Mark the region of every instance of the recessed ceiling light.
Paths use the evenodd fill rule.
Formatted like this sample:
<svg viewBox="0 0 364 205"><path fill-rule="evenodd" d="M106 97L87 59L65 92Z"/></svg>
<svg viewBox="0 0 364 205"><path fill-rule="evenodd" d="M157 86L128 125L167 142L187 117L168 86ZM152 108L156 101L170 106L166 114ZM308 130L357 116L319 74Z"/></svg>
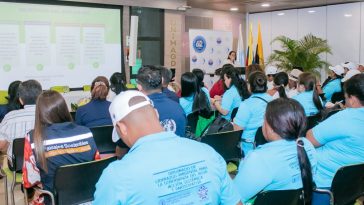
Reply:
<svg viewBox="0 0 364 205"><path fill-rule="evenodd" d="M231 9L230 7L230 11L236 11L240 10L236 7L232 7Z"/></svg>
<svg viewBox="0 0 364 205"><path fill-rule="evenodd" d="M309 10L308 13L315 13L317 11L313 10Z"/></svg>
<svg viewBox="0 0 364 205"><path fill-rule="evenodd" d="M285 13L279 13L276 15L281 16L285 15Z"/></svg>
<svg viewBox="0 0 364 205"><path fill-rule="evenodd" d="M270 4L268 3L264 3L260 5L263 7L270 7Z"/></svg>
<svg viewBox="0 0 364 205"><path fill-rule="evenodd" d="M344 14L345 17L352 17L352 14Z"/></svg>

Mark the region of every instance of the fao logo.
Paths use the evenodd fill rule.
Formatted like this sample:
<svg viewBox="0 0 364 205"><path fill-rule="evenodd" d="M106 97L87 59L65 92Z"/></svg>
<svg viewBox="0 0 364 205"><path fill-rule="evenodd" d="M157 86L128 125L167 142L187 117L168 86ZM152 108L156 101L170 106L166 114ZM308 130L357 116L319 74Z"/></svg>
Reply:
<svg viewBox="0 0 364 205"><path fill-rule="evenodd" d="M193 47L195 51L195 52L200 53L201 53L205 50L206 46L206 41L204 37L200 36L196 36L194 40L193 41Z"/></svg>

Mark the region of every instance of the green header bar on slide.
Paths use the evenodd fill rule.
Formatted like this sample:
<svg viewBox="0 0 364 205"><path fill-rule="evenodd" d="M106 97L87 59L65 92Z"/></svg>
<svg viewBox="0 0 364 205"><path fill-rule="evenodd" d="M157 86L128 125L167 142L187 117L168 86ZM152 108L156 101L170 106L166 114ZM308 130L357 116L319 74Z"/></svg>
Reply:
<svg viewBox="0 0 364 205"><path fill-rule="evenodd" d="M105 32L105 43L110 44L121 44L121 24L120 19L121 13L120 9L101 8L70 6L45 5L41 4L15 3L0 2L0 24L19 24L19 39L20 43L25 43L25 26L27 23L32 24L45 24L50 26L51 43L56 43L56 33L55 31L57 26L63 26L80 27L80 38L82 43L82 28L87 27L103 27Z"/></svg>

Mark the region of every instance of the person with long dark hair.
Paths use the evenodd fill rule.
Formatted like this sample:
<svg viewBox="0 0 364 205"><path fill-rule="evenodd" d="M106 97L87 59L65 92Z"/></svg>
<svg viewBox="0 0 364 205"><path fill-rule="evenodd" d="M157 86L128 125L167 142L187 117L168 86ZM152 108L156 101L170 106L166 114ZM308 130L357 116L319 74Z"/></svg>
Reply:
<svg viewBox="0 0 364 205"><path fill-rule="evenodd" d="M326 101L327 102L331 102L333 94L335 93L342 92L342 89L341 80L343 77L344 72L344 68L340 65L336 65L335 67L329 66L329 76L324 82L322 85L322 90L324 94Z"/></svg>
<svg viewBox="0 0 364 205"><path fill-rule="evenodd" d="M236 55L236 51L230 51L227 58L224 62L224 64L229 64L235 67L236 59L237 58Z"/></svg>
<svg viewBox="0 0 364 205"><path fill-rule="evenodd" d="M63 97L57 91L44 91L37 99L35 115L35 123L34 130L30 131L25 137L24 152L23 179L25 189L37 187L53 192L53 181L56 170L59 167L65 165L91 161L100 158L92 133L88 128L74 124L66 103ZM37 198L36 201L41 202L43 198ZM48 204L48 199L45 204Z"/></svg>
<svg viewBox="0 0 364 205"><path fill-rule="evenodd" d="M211 116L210 110L211 112L210 105L208 95L201 89L201 85L198 80L197 76L191 72L187 72L181 75L181 97L179 100L179 102L184 111L186 115L186 116L194 112L199 111L202 116L208 118L210 114Z"/></svg>
<svg viewBox="0 0 364 205"><path fill-rule="evenodd" d="M248 88L252 95L248 99L243 101L240 105L237 112L236 116L233 122L234 130L244 130L242 136L243 140L241 146L243 151L245 155L249 153L253 148L252 143L247 143L244 141L253 141L258 128L263 125L265 111L266 109L267 103L271 101L272 97L267 93L267 78L265 74L261 71L257 71L250 74L248 78Z"/></svg>
<svg viewBox="0 0 364 205"><path fill-rule="evenodd" d="M5 98L9 101L8 102L7 104L2 106L3 110L2 108L0 112L0 122L1 122L5 115L10 112L14 110L18 110L23 108L23 105L20 103L19 98L18 89L21 82L22 81L14 81L9 85L8 90L8 96Z"/></svg>
<svg viewBox="0 0 364 205"><path fill-rule="evenodd" d="M297 84L298 84L298 88L299 94L293 97L293 99L294 99L301 103L305 111L305 113L307 117L312 116L319 114L324 109L322 100L321 99L318 92L317 87L317 81L316 77L312 73L304 72L299 76Z"/></svg>
<svg viewBox="0 0 364 205"><path fill-rule="evenodd" d="M224 118L227 120L231 120L231 114L234 108L237 108L243 100L247 99L250 95L248 91L246 82L240 77L238 72L237 72L233 66L226 66L222 71L223 80L226 90L223 96L215 96L212 102L216 109L222 116Z"/></svg>
<svg viewBox="0 0 364 205"><path fill-rule="evenodd" d="M289 78L287 73L285 72L280 72L276 74L275 75L273 81L273 89L269 90L268 92L272 97L273 99L282 98L287 98L288 96L289 89L288 86Z"/></svg>
<svg viewBox="0 0 364 205"><path fill-rule="evenodd" d="M364 78L364 74L357 74L344 83L345 100L345 104L347 108L331 116L307 132L306 136L316 148L319 157L318 160L317 174L315 176L315 180L317 187L324 189L330 189L334 175L340 167L364 162ZM323 196L319 194L314 196L314 204L318 204L322 205L329 204L329 196L325 194Z"/></svg>
<svg viewBox="0 0 364 205"><path fill-rule="evenodd" d="M112 74L109 80L110 80L110 91L107 98L110 101L112 101L113 98L121 92L127 90L125 83L123 74L119 72L116 72Z"/></svg>
<svg viewBox="0 0 364 205"><path fill-rule="evenodd" d="M315 170L317 163L316 151L313 146L308 140L304 138L306 126L306 119L303 108L297 101L287 98L279 98L268 103L266 110L262 131L264 136L268 143L261 145L256 149L248 154L239 166L239 171L234 180L234 182L241 196L242 203L246 202L262 191L277 190L287 190L303 188L305 204L310 204L311 200L313 187L312 170Z"/></svg>
<svg viewBox="0 0 364 205"><path fill-rule="evenodd" d="M77 124L89 127L103 126L108 125L112 125L111 117L108 112L109 107L111 102L106 100L109 92L109 83L107 78L103 76L98 76L92 81L91 86L91 101L85 105L78 108L76 112L75 120Z"/></svg>

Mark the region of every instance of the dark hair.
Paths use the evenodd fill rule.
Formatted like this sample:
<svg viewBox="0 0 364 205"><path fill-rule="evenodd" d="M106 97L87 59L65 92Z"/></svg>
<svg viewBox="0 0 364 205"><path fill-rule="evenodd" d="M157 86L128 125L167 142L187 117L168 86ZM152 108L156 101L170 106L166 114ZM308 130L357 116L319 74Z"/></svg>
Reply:
<svg viewBox="0 0 364 205"><path fill-rule="evenodd" d="M42 90L42 86L41 85L38 81L34 80L28 80L19 84L18 93L19 93L19 97L22 101L24 105L32 105L36 103L37 97L41 94Z"/></svg>
<svg viewBox="0 0 364 205"><path fill-rule="evenodd" d="M316 81L316 77L311 73L305 72L301 74L300 75L298 79L298 85L302 85L304 86L306 91L312 91L313 89L313 101L316 107L320 112L323 110L323 106L320 100L320 95L319 97L318 91L316 86L317 82Z"/></svg>
<svg viewBox="0 0 364 205"><path fill-rule="evenodd" d="M259 71L255 71L249 75L248 82L250 86L250 89L251 93L265 93L267 90L267 78L265 74L263 72Z"/></svg>
<svg viewBox="0 0 364 205"><path fill-rule="evenodd" d="M162 81L163 86L169 86L167 85L171 82L172 78L173 75L171 70L165 67L161 67L161 71Z"/></svg>
<svg viewBox="0 0 364 205"><path fill-rule="evenodd" d="M292 69L297 69L303 72L304 71L303 67L299 66L293 66Z"/></svg>
<svg viewBox="0 0 364 205"><path fill-rule="evenodd" d="M249 65L247 68L246 66L246 71L245 76L246 74L246 79L248 79L251 73L253 73L259 71L265 74L265 72L263 68L258 64L253 64Z"/></svg>
<svg viewBox="0 0 364 205"><path fill-rule="evenodd" d="M61 94L55 91L49 90L40 94L37 100L36 106L35 117L34 133L33 137L35 146L35 154L40 165L47 173L47 164L44 149L44 141L48 138L45 136L44 129L48 126L55 123L71 122L72 118L70 114L66 103L64 99Z"/></svg>
<svg viewBox="0 0 364 205"><path fill-rule="evenodd" d="M192 73L195 74L196 78L197 76L197 81L198 85L200 88L204 87L204 81L203 83L204 78L204 74L203 70L196 68L192 70Z"/></svg>
<svg viewBox="0 0 364 205"><path fill-rule="evenodd" d="M285 72L280 72L276 74L273 81L276 86L276 90L279 92L279 96L282 98L287 98L286 91L285 93L285 88L288 84L289 78L287 73Z"/></svg>
<svg viewBox="0 0 364 205"><path fill-rule="evenodd" d="M287 98L279 98L268 103L266 110L265 117L266 121L270 126L274 132L278 134L281 138L289 141L293 140L297 140L297 150L299 166L301 171L301 175L304 193L305 204L310 204L311 199L312 197L313 183L311 165L306 152L304 148L304 143L300 137L305 136L306 126L306 118L303 107L300 103L295 100Z"/></svg>
<svg viewBox="0 0 364 205"><path fill-rule="evenodd" d="M11 83L10 84L8 88L8 96L6 97L8 101L7 108L7 112L14 111L12 110L17 110L22 108L22 106L19 100L19 96L18 92L19 86L21 82L22 81L15 81Z"/></svg>
<svg viewBox="0 0 364 205"><path fill-rule="evenodd" d="M230 65L225 66L225 64L222 71L222 76L223 78L226 74L226 77L231 79L231 81L230 88L233 84L237 89L239 94L242 99L242 100L246 99L250 97L250 94L248 90L246 82L240 77L237 71L233 66L229 64ZM225 90L230 89L226 87L225 82L224 85Z"/></svg>
<svg viewBox="0 0 364 205"><path fill-rule="evenodd" d="M232 50L232 51L229 52L227 59L231 60L229 57L232 53L235 53L235 59L232 60L234 63L236 60L236 56L237 58L236 53L236 52Z"/></svg>
<svg viewBox="0 0 364 205"><path fill-rule="evenodd" d="M149 91L159 89L163 88L162 87L162 82L161 69L154 66L148 65L146 65L139 69L137 76L137 83L140 84L145 91Z"/></svg>
<svg viewBox="0 0 364 205"><path fill-rule="evenodd" d="M360 102L361 105L364 106L364 74L359 74L357 75L356 75L351 78L344 83L344 89L345 93L349 96L353 96L357 97Z"/></svg>
<svg viewBox="0 0 364 205"><path fill-rule="evenodd" d="M109 83L107 78L103 76L97 76L93 81L91 85L91 95L92 99L102 100L106 100L109 90Z"/></svg>
<svg viewBox="0 0 364 205"><path fill-rule="evenodd" d="M198 90L198 81L196 75L191 72L185 72L187 73L183 73L181 77L181 97L189 97L195 94Z"/></svg>
<svg viewBox="0 0 364 205"><path fill-rule="evenodd" d="M114 72L110 78L110 89L117 94L118 94L123 91L127 90L127 89L125 85L124 76L123 74L119 72Z"/></svg>

